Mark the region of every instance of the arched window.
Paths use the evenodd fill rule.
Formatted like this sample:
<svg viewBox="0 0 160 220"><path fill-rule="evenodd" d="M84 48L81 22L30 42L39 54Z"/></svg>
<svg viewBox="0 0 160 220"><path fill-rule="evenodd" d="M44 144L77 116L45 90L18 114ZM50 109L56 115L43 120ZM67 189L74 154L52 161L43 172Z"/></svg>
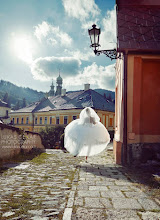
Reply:
<svg viewBox="0 0 160 220"><path fill-rule="evenodd" d="M45 119L44 123L47 124L47 117L45 117Z"/></svg>

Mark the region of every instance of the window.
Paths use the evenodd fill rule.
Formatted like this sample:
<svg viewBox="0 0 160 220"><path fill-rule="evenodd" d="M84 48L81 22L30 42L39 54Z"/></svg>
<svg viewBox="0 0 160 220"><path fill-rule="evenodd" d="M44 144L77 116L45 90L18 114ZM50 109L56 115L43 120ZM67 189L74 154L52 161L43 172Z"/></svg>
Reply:
<svg viewBox="0 0 160 220"><path fill-rule="evenodd" d="M30 123L29 122L29 117L27 117L26 120L26 124Z"/></svg>
<svg viewBox="0 0 160 220"><path fill-rule="evenodd" d="M35 119L35 124L37 124L37 116Z"/></svg>
<svg viewBox="0 0 160 220"><path fill-rule="evenodd" d="M108 116L106 116L106 127L108 127Z"/></svg>
<svg viewBox="0 0 160 220"><path fill-rule="evenodd" d="M56 124L59 124L59 116L57 116L56 119Z"/></svg>
<svg viewBox="0 0 160 220"><path fill-rule="evenodd" d="M8 118L8 110L6 110L6 115Z"/></svg>
<svg viewBox="0 0 160 220"><path fill-rule="evenodd" d="M67 124L68 122L68 117L66 116L64 116L64 124Z"/></svg>
<svg viewBox="0 0 160 220"><path fill-rule="evenodd" d="M42 117L40 117L40 124L42 124Z"/></svg>
<svg viewBox="0 0 160 220"><path fill-rule="evenodd" d="M77 118L77 116L73 116L73 120L76 120Z"/></svg>
<svg viewBox="0 0 160 220"><path fill-rule="evenodd" d="M50 124L52 124L52 117L50 117Z"/></svg>
<svg viewBox="0 0 160 220"><path fill-rule="evenodd" d="M17 118L17 124L19 124L19 118Z"/></svg>
<svg viewBox="0 0 160 220"><path fill-rule="evenodd" d="M110 118L110 126L113 126L113 118Z"/></svg>
<svg viewBox="0 0 160 220"><path fill-rule="evenodd" d="M15 122L15 118L13 118L12 120L13 126Z"/></svg>
<svg viewBox="0 0 160 220"><path fill-rule="evenodd" d="M45 122L43 123L47 124L47 117L45 117Z"/></svg>
<svg viewBox="0 0 160 220"><path fill-rule="evenodd" d="M24 122L24 118L21 118L21 124L25 123Z"/></svg>

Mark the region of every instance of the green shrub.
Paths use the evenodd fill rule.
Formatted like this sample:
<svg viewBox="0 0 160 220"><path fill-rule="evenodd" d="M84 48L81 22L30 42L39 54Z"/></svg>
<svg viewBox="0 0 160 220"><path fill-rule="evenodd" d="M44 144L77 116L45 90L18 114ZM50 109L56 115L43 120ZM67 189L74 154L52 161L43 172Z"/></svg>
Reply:
<svg viewBox="0 0 160 220"><path fill-rule="evenodd" d="M42 141L45 148L56 148L58 142L59 147L60 145L60 141L61 137L60 139L61 136L64 132L64 126L62 126L58 125L60 126L47 127L46 125L45 129L41 130L40 133L42 137Z"/></svg>

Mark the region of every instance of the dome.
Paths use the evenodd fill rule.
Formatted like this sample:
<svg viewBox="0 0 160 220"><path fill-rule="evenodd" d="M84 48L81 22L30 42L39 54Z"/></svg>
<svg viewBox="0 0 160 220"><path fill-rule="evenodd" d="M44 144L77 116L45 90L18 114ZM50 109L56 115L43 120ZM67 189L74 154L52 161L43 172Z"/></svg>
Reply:
<svg viewBox="0 0 160 220"><path fill-rule="evenodd" d="M57 83L62 83L62 77L59 75L57 78Z"/></svg>

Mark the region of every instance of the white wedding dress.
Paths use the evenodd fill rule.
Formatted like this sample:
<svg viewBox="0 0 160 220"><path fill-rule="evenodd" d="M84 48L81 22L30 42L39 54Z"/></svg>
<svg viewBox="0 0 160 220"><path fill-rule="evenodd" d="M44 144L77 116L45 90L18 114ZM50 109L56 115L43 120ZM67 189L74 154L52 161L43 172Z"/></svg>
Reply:
<svg viewBox="0 0 160 220"><path fill-rule="evenodd" d="M100 118L99 117L93 109L89 107L83 109L80 114L80 118L73 121L71 123L66 126L65 131L64 146L72 155L77 156L90 156L98 154L104 150L107 146L110 141L110 136L107 130L104 125L100 122Z"/></svg>

